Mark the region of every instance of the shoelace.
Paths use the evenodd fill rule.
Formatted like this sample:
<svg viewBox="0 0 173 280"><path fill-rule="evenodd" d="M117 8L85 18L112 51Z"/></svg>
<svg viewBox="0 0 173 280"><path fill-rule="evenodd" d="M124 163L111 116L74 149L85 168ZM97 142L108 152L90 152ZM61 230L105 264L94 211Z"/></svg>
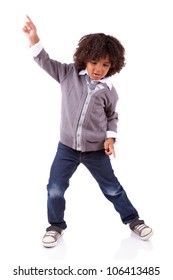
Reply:
<svg viewBox="0 0 173 280"><path fill-rule="evenodd" d="M47 231L46 234L48 236L54 236L58 233L55 231Z"/></svg>
<svg viewBox="0 0 173 280"><path fill-rule="evenodd" d="M135 226L135 230L141 232L144 228L148 227L144 224L140 224Z"/></svg>

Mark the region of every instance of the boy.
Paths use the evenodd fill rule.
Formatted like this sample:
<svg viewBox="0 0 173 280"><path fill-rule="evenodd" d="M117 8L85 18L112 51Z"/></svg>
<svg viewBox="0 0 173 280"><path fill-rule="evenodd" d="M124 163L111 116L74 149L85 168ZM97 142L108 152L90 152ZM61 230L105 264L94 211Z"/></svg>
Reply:
<svg viewBox="0 0 173 280"><path fill-rule="evenodd" d="M135 232L141 239L146 240L152 235L152 229L145 224L144 221L139 219L138 213L128 198L126 193L116 177L112 168L109 156L112 155L115 157L114 145L116 138L118 115L115 110L118 99L117 93L111 82L110 77L121 70L125 65L125 51L122 45L115 37L99 33L85 35L80 40L73 57L74 63L64 64L51 59L42 46L35 26L31 19L27 15L27 21L23 28L23 32L27 35L31 48L32 46L35 61L50 75L60 84L62 93L62 105L60 139L55 157L51 167L49 181L47 186L48 196L47 202L48 212L48 221L50 225L47 229L42 241L44 247L52 247L56 245L60 236L62 235L67 226L64 219L65 203L64 194L69 185L69 180L77 168L80 163L85 165L98 183L101 190L106 198L113 203L114 208L120 215L121 219L124 224L129 224L131 230Z"/></svg>

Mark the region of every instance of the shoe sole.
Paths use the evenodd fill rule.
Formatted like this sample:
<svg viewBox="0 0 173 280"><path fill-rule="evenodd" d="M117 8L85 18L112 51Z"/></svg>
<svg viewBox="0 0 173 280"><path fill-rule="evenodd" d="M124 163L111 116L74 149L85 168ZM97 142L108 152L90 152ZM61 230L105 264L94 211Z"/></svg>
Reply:
<svg viewBox="0 0 173 280"><path fill-rule="evenodd" d="M51 242L47 243L42 241L42 245L47 248L51 248L56 246L57 245L59 240L63 234L63 231L61 234L55 242Z"/></svg>

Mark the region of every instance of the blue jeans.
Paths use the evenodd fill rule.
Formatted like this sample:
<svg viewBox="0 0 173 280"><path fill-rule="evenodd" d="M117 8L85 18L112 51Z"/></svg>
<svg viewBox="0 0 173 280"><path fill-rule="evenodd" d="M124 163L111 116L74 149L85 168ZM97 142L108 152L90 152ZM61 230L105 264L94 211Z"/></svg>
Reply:
<svg viewBox="0 0 173 280"><path fill-rule="evenodd" d="M126 224L139 217L138 213L129 200L123 188L114 174L111 164L109 156L105 154L104 150L102 150L91 152L82 152L74 150L66 146L61 143L59 143L57 151L51 168L49 181L47 186L48 196L48 220L50 225L60 227L58 228L64 229L67 227L66 223L64 219L65 203L64 195L69 185L69 180L81 162L89 171L96 180L101 190L106 198L111 202L112 202L115 209L120 215L122 222Z"/></svg>

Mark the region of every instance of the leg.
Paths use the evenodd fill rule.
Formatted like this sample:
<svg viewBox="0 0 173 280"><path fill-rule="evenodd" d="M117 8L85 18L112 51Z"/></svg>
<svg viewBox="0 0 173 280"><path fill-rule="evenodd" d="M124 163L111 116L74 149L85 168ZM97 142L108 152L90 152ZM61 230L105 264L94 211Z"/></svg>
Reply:
<svg viewBox="0 0 173 280"><path fill-rule="evenodd" d="M115 178L114 172L111 165L110 158L106 155L105 154L104 150L100 150L102 151L91 152L93 153L87 153L83 158L82 162L89 170L98 183L103 193L107 199L113 203L114 207L116 210L120 215L122 222L125 224L129 223L135 219L139 217L137 210L134 208L132 204L128 198L126 193L116 177Z"/></svg>
<svg viewBox="0 0 173 280"><path fill-rule="evenodd" d="M64 194L69 185L69 180L77 168L79 164L78 157L78 153L75 151L60 143L59 143L57 152L51 168L49 182L47 187L48 195L48 219L49 223L53 226L55 226L61 229L65 229L67 226L65 220L64 222L65 201Z"/></svg>

